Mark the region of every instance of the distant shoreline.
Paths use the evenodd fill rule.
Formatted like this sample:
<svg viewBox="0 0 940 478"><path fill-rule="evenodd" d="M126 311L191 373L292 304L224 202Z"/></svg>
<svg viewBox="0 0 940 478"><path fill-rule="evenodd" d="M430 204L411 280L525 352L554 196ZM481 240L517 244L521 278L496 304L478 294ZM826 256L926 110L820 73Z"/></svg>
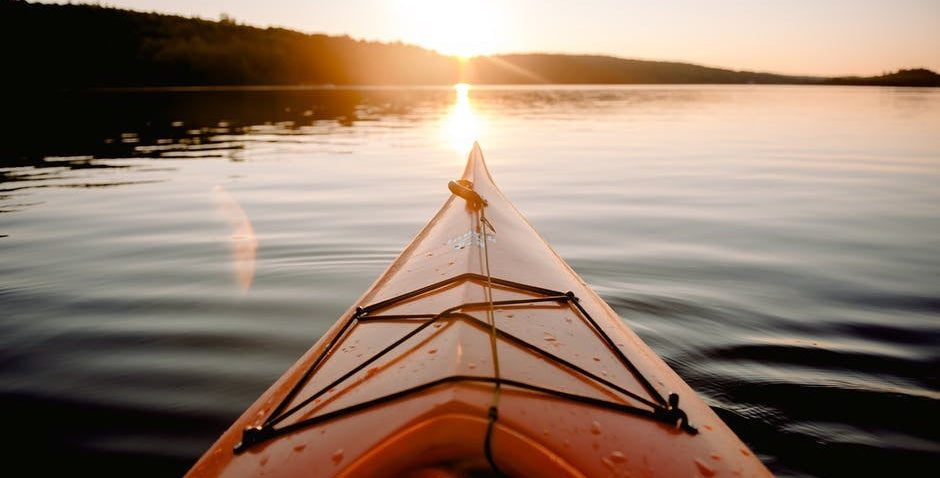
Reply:
<svg viewBox="0 0 940 478"><path fill-rule="evenodd" d="M387 85L371 84L353 85L197 85L163 86L89 87L71 89L71 91L106 93L189 92L272 92L349 90L360 91L395 90L451 90L457 84L415 85ZM480 91L510 89L542 89L547 90L605 88L639 88L680 87L698 88L712 86L717 87L782 86L833 87L875 87L920 88L915 86L815 83L791 84L787 83L771 84L730 83L712 84L635 83L629 84L591 83L573 83L516 84L469 84L471 89Z"/></svg>
<svg viewBox="0 0 940 478"><path fill-rule="evenodd" d="M216 21L82 4L34 4L23 2L1 2L0 7L0 45L6 73L0 80L0 85L31 89L102 90L202 90L321 89L346 87L447 86L462 82L477 85L670 85L749 84L940 87L940 75L924 68L903 69L877 77L820 77L731 70L686 63L627 59L600 55L545 54L539 53L480 56L465 61L412 45L361 41L345 36L309 34L278 28L260 28L238 24L229 20Z"/></svg>

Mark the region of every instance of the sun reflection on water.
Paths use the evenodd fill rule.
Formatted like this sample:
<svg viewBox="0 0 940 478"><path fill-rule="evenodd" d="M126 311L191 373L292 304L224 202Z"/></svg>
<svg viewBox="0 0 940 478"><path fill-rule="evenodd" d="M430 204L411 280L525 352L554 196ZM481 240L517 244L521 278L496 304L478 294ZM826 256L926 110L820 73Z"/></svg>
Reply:
<svg viewBox="0 0 940 478"><path fill-rule="evenodd" d="M443 133L453 149L460 154L468 153L474 142L478 140L483 128L483 123L481 117L471 104L469 94L471 87L465 83L457 83L454 87L456 98L454 105L449 109L443 124Z"/></svg>

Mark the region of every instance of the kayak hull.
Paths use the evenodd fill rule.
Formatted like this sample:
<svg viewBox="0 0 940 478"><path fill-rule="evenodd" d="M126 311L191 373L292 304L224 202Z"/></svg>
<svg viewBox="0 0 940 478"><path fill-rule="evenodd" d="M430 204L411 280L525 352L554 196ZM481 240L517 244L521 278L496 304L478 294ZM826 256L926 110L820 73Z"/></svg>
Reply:
<svg viewBox="0 0 940 478"><path fill-rule="evenodd" d="M230 427L190 470L188 477L217 476L457 476L489 470L511 476L770 476L769 471L688 385L680 379L548 245L497 188L485 165L480 147L475 144L464 172L443 207L394 262L325 335Z"/></svg>

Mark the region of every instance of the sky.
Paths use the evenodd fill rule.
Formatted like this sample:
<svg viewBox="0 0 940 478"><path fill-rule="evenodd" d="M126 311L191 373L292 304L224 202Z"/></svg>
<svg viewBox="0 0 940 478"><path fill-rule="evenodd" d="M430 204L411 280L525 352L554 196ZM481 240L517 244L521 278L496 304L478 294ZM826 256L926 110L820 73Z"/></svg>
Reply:
<svg viewBox="0 0 940 478"><path fill-rule="evenodd" d="M877 75L903 68L924 67L940 72L940 0L566 0L117 0L76 0L71 3L91 3L143 11L153 11L216 20L226 15L239 23L262 27L279 26L303 32L350 36L362 40L411 43L447 54L470 56L481 54L535 52L609 55L624 58L677 61L730 69L817 76Z"/></svg>

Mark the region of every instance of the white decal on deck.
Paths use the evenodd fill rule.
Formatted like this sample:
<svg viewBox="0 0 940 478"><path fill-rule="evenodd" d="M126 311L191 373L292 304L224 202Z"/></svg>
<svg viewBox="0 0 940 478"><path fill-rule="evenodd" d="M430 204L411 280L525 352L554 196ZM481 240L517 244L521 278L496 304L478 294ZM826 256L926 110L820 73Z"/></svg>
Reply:
<svg viewBox="0 0 940 478"><path fill-rule="evenodd" d="M448 240L446 244L452 245L455 250L465 249L468 246L474 246L483 247L483 234L472 230L470 230L462 235ZM495 234L489 231L486 235L487 240L490 244L496 242Z"/></svg>

